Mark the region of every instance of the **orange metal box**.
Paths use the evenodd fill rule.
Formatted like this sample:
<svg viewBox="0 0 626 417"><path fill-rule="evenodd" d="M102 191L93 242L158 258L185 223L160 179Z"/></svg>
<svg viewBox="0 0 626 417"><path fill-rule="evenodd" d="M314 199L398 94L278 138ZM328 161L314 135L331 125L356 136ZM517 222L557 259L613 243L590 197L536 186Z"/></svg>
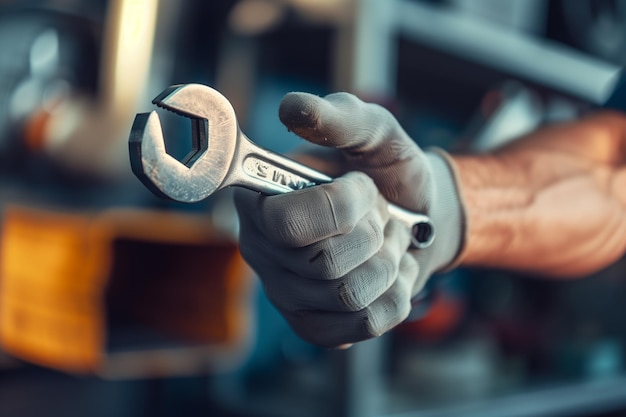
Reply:
<svg viewBox="0 0 626 417"><path fill-rule="evenodd" d="M213 371L236 364L246 353L251 332L250 273L240 255L235 241L217 233L206 216L133 209L114 209L98 213L75 213L19 207L6 208L3 214L0 238L0 343L2 350L20 359L68 372L93 374L114 378L179 375Z"/></svg>

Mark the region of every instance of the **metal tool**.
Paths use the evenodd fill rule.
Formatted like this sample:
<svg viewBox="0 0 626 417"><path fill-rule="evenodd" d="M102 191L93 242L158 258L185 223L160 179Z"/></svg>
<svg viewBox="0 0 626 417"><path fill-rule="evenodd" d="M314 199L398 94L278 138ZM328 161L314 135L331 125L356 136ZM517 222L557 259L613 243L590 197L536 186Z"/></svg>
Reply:
<svg viewBox="0 0 626 417"><path fill-rule="evenodd" d="M180 162L166 152L160 120L156 111L137 114L130 133L129 142L130 161L133 172L150 190L160 197L190 203L201 201L220 189L230 186L240 186L269 195L284 193L332 181L330 177L293 160L262 148L251 142L239 128L233 107L223 95L208 86L197 84L171 85L152 101L158 106L191 119L192 123L192 151ZM433 224L426 215L411 212L389 203L389 211L392 216L406 224L412 231L412 247L421 248L429 247L435 236Z"/></svg>

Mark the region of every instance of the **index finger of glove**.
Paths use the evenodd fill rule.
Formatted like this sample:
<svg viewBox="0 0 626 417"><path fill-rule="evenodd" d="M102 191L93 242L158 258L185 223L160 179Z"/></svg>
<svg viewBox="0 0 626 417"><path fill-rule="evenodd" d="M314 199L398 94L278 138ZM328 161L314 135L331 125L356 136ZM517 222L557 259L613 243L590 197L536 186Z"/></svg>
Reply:
<svg viewBox="0 0 626 417"><path fill-rule="evenodd" d="M352 231L359 221L378 205L379 193L372 180L363 173L353 172L338 178L330 183L312 187L301 190L269 197L255 196L251 193L239 192L235 194L235 202L240 216L245 216L251 219L268 240L282 247L301 247L310 245L324 239Z"/></svg>

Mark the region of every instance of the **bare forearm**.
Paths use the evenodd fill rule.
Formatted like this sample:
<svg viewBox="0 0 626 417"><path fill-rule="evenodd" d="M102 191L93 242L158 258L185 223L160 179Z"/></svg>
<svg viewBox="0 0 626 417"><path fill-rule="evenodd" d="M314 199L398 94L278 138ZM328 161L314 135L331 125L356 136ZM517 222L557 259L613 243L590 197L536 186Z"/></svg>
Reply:
<svg viewBox="0 0 626 417"><path fill-rule="evenodd" d="M533 150L511 153L504 152L492 155L453 158L459 174L460 189L466 204L468 231L462 261L463 265L494 267L528 271L551 276L581 276L597 270L613 262L623 254L626 240L626 226L624 220L624 206L611 194L617 180L614 168L601 164L588 164L571 154L549 150Z"/></svg>

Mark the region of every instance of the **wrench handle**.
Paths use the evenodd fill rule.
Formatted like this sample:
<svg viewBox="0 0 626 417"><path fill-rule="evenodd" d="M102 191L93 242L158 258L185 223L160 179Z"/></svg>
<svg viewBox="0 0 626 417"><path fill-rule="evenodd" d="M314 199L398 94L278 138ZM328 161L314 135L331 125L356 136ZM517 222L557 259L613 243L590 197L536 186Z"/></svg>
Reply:
<svg viewBox="0 0 626 417"><path fill-rule="evenodd" d="M242 186L269 195L275 195L297 190L320 184L331 182L332 178L318 171L289 158L260 147L249 140L244 134L240 133L238 164L241 168L229 173L230 184ZM410 211L388 202L388 209L391 216L405 224L412 231L411 248L422 249L431 245L435 236L435 230L432 222L428 216Z"/></svg>

